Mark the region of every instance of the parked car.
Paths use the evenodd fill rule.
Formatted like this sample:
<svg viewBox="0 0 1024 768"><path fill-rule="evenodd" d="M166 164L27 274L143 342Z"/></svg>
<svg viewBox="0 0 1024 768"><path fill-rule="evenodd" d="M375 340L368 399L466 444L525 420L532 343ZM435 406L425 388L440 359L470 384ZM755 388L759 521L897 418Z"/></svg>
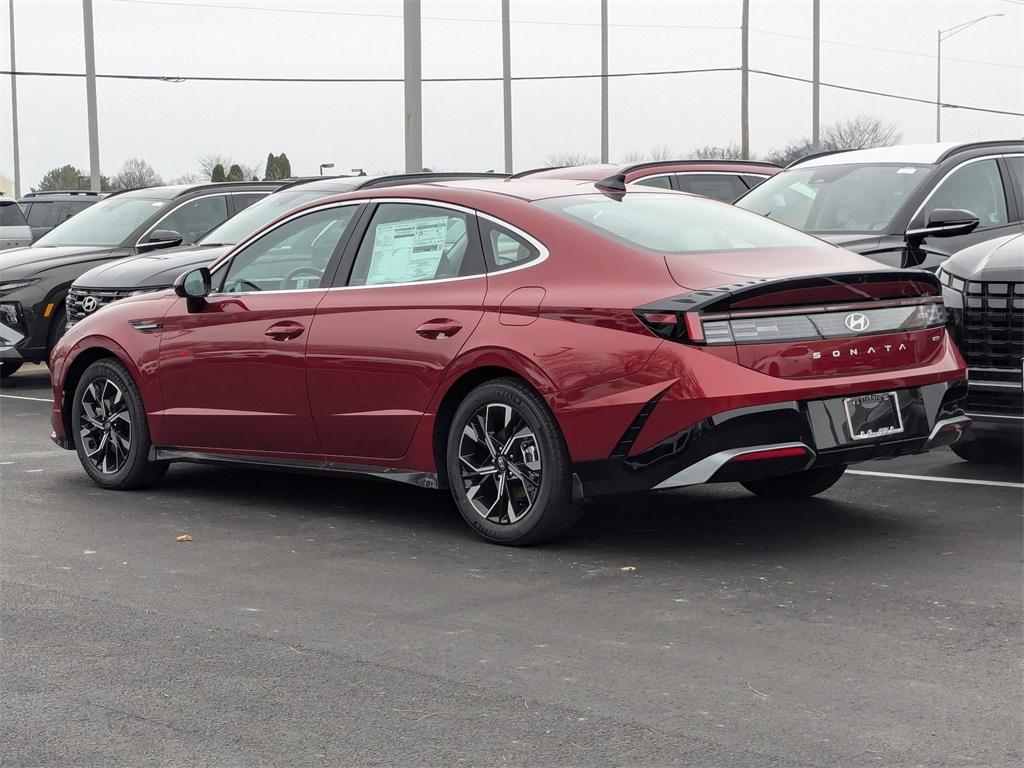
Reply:
<svg viewBox="0 0 1024 768"><path fill-rule="evenodd" d="M617 166L608 164L535 169L514 174L511 179L572 179L596 182L609 177L619 177L622 182L686 192L722 201L731 202L783 169L775 164L753 161L705 160L677 160L645 162Z"/></svg>
<svg viewBox="0 0 1024 768"><path fill-rule="evenodd" d="M973 246L952 256L937 271L950 317L950 327L968 367L969 389L965 409L973 421L963 440L952 446L953 451L968 461L1020 461L1024 436L1024 235L1012 235Z"/></svg>
<svg viewBox="0 0 1024 768"><path fill-rule="evenodd" d="M0 251L12 248L22 247L30 244L32 239L30 230L21 209L15 200L6 197L0 194Z"/></svg>
<svg viewBox="0 0 1024 768"><path fill-rule="evenodd" d="M450 490L463 517L484 538L509 545L545 541L568 530L580 515L579 498L605 493L734 480L767 499L806 498L831 487L850 463L928 450L956 439L967 422L959 405L966 391L964 363L945 332L940 282L930 273L889 269L787 227L718 201L605 181L594 184L541 179L516 182L477 180L364 190L309 203L264 227L214 264L181 275L172 289L121 300L72 327L52 352L53 440L77 452L85 471L101 488L127 489L155 482L172 461L195 461L372 476Z"/></svg>
<svg viewBox="0 0 1024 768"><path fill-rule="evenodd" d="M114 193L52 230L29 247L0 252L0 312L10 330L4 332L0 348L0 375L5 377L16 371L22 363L46 361L50 351L66 326L64 301L67 290L75 279L94 265L130 255L194 242L223 221L281 185L273 182L263 183L250 182L157 187Z"/></svg>
<svg viewBox="0 0 1024 768"><path fill-rule="evenodd" d="M37 240L55 227L106 197L107 193L85 190L73 190L71 191L47 191L26 193L19 201L32 233L32 241Z"/></svg>
<svg viewBox="0 0 1024 768"><path fill-rule="evenodd" d="M226 253L236 244L282 214L303 203L355 190L467 178L505 178L504 174L482 173L438 173L406 174L299 179L283 187L208 233L193 246L142 254L97 266L85 273L74 282L67 294L66 308L68 324L72 325L103 306L126 296L169 288L180 274L196 267L211 264Z"/></svg>
<svg viewBox="0 0 1024 768"><path fill-rule="evenodd" d="M737 200L736 205L782 222L892 266L917 267L933 270L953 253L974 244L1021 232L1024 213L1024 141L1004 141L907 145L823 154L798 160L770 180Z"/></svg>

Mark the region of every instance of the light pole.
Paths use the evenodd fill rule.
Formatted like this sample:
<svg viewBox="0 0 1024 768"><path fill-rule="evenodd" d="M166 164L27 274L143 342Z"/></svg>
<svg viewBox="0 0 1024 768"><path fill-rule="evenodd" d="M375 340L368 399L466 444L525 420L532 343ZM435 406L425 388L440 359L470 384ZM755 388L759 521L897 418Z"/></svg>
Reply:
<svg viewBox="0 0 1024 768"><path fill-rule="evenodd" d="M329 163L321 163L319 166L319 176L323 176L324 169L330 169L334 168L335 163L331 162Z"/></svg>
<svg viewBox="0 0 1024 768"><path fill-rule="evenodd" d="M1004 13L995 13L978 17L946 29L937 30L936 111L936 142L941 142L941 64L942 42L952 36L986 19L996 17L1003 17Z"/></svg>

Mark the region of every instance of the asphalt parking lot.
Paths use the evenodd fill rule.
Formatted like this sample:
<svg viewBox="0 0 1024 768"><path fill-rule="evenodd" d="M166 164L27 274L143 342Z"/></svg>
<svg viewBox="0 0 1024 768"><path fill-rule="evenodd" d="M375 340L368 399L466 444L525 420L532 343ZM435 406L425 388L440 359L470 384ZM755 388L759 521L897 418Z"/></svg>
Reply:
<svg viewBox="0 0 1024 768"><path fill-rule="evenodd" d="M90 483L74 455L49 443L49 387L45 369L32 365L0 387L0 564L3 634L0 760L5 766L422 766L426 765L994 766L1021 764L1022 477L1019 466L969 466L947 451L859 467L884 474L849 474L821 499L798 505L772 505L729 485L596 500L576 534L557 546L512 550L477 541L444 495L388 484L178 465L154 490L108 493Z"/></svg>

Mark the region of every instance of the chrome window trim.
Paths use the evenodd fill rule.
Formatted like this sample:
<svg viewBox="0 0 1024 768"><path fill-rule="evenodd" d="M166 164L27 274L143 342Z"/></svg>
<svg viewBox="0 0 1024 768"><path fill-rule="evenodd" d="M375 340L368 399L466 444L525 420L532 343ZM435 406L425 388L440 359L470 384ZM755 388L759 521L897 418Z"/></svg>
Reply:
<svg viewBox="0 0 1024 768"><path fill-rule="evenodd" d="M194 201L211 197L227 196L239 194L252 194L255 192L247 191L237 190L228 192L212 192L209 194L198 195L184 200L179 204L171 208L147 230L142 234L132 247L137 248L142 244L146 237L150 235L165 219L172 215L180 208L186 204ZM268 190L264 196L270 195L273 190Z"/></svg>
<svg viewBox="0 0 1024 768"><path fill-rule="evenodd" d="M217 296L238 296L324 291L359 290L428 285L485 278L490 274L501 275L535 266L546 260L549 254L547 247L533 236L500 218L455 203L416 198L368 197L327 203L298 211L281 220L268 229L253 234L239 243L210 267L211 275L218 271L245 247L287 223L302 216L333 208L372 203L392 203L414 204L445 208L484 218L510 231L526 240L540 251L540 257L518 267L512 267L492 273L485 272L477 275L419 281L373 285L351 286L347 285L299 289L287 289L222 293L218 291L210 294Z"/></svg>
<svg viewBox="0 0 1024 768"><path fill-rule="evenodd" d="M1024 152L1010 152L986 155L966 160L955 166L945 173L939 181L933 187L914 213L908 220L908 227L918 218L935 194L947 180L950 176L969 164L986 160L995 160L1008 157L1024 157ZM907 229L905 235L917 234L928 228ZM1016 222L1009 221L1004 225L993 225L994 227L1007 226ZM1004 200L1009 215L1009 200L1005 200L1005 193ZM1000 177L1002 182L1002 173Z"/></svg>

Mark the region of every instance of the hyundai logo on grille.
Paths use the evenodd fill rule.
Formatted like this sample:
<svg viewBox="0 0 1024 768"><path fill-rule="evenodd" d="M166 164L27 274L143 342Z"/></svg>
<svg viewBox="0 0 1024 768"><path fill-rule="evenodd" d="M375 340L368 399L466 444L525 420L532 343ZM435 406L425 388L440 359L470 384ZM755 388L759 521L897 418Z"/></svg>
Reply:
<svg viewBox="0 0 1024 768"><path fill-rule="evenodd" d="M81 309L86 313L91 313L97 309L98 301L94 296L86 296L81 302Z"/></svg>
<svg viewBox="0 0 1024 768"><path fill-rule="evenodd" d="M851 313L844 318L844 323L848 329L856 333L862 332L867 330L870 324L869 318L864 313Z"/></svg>

